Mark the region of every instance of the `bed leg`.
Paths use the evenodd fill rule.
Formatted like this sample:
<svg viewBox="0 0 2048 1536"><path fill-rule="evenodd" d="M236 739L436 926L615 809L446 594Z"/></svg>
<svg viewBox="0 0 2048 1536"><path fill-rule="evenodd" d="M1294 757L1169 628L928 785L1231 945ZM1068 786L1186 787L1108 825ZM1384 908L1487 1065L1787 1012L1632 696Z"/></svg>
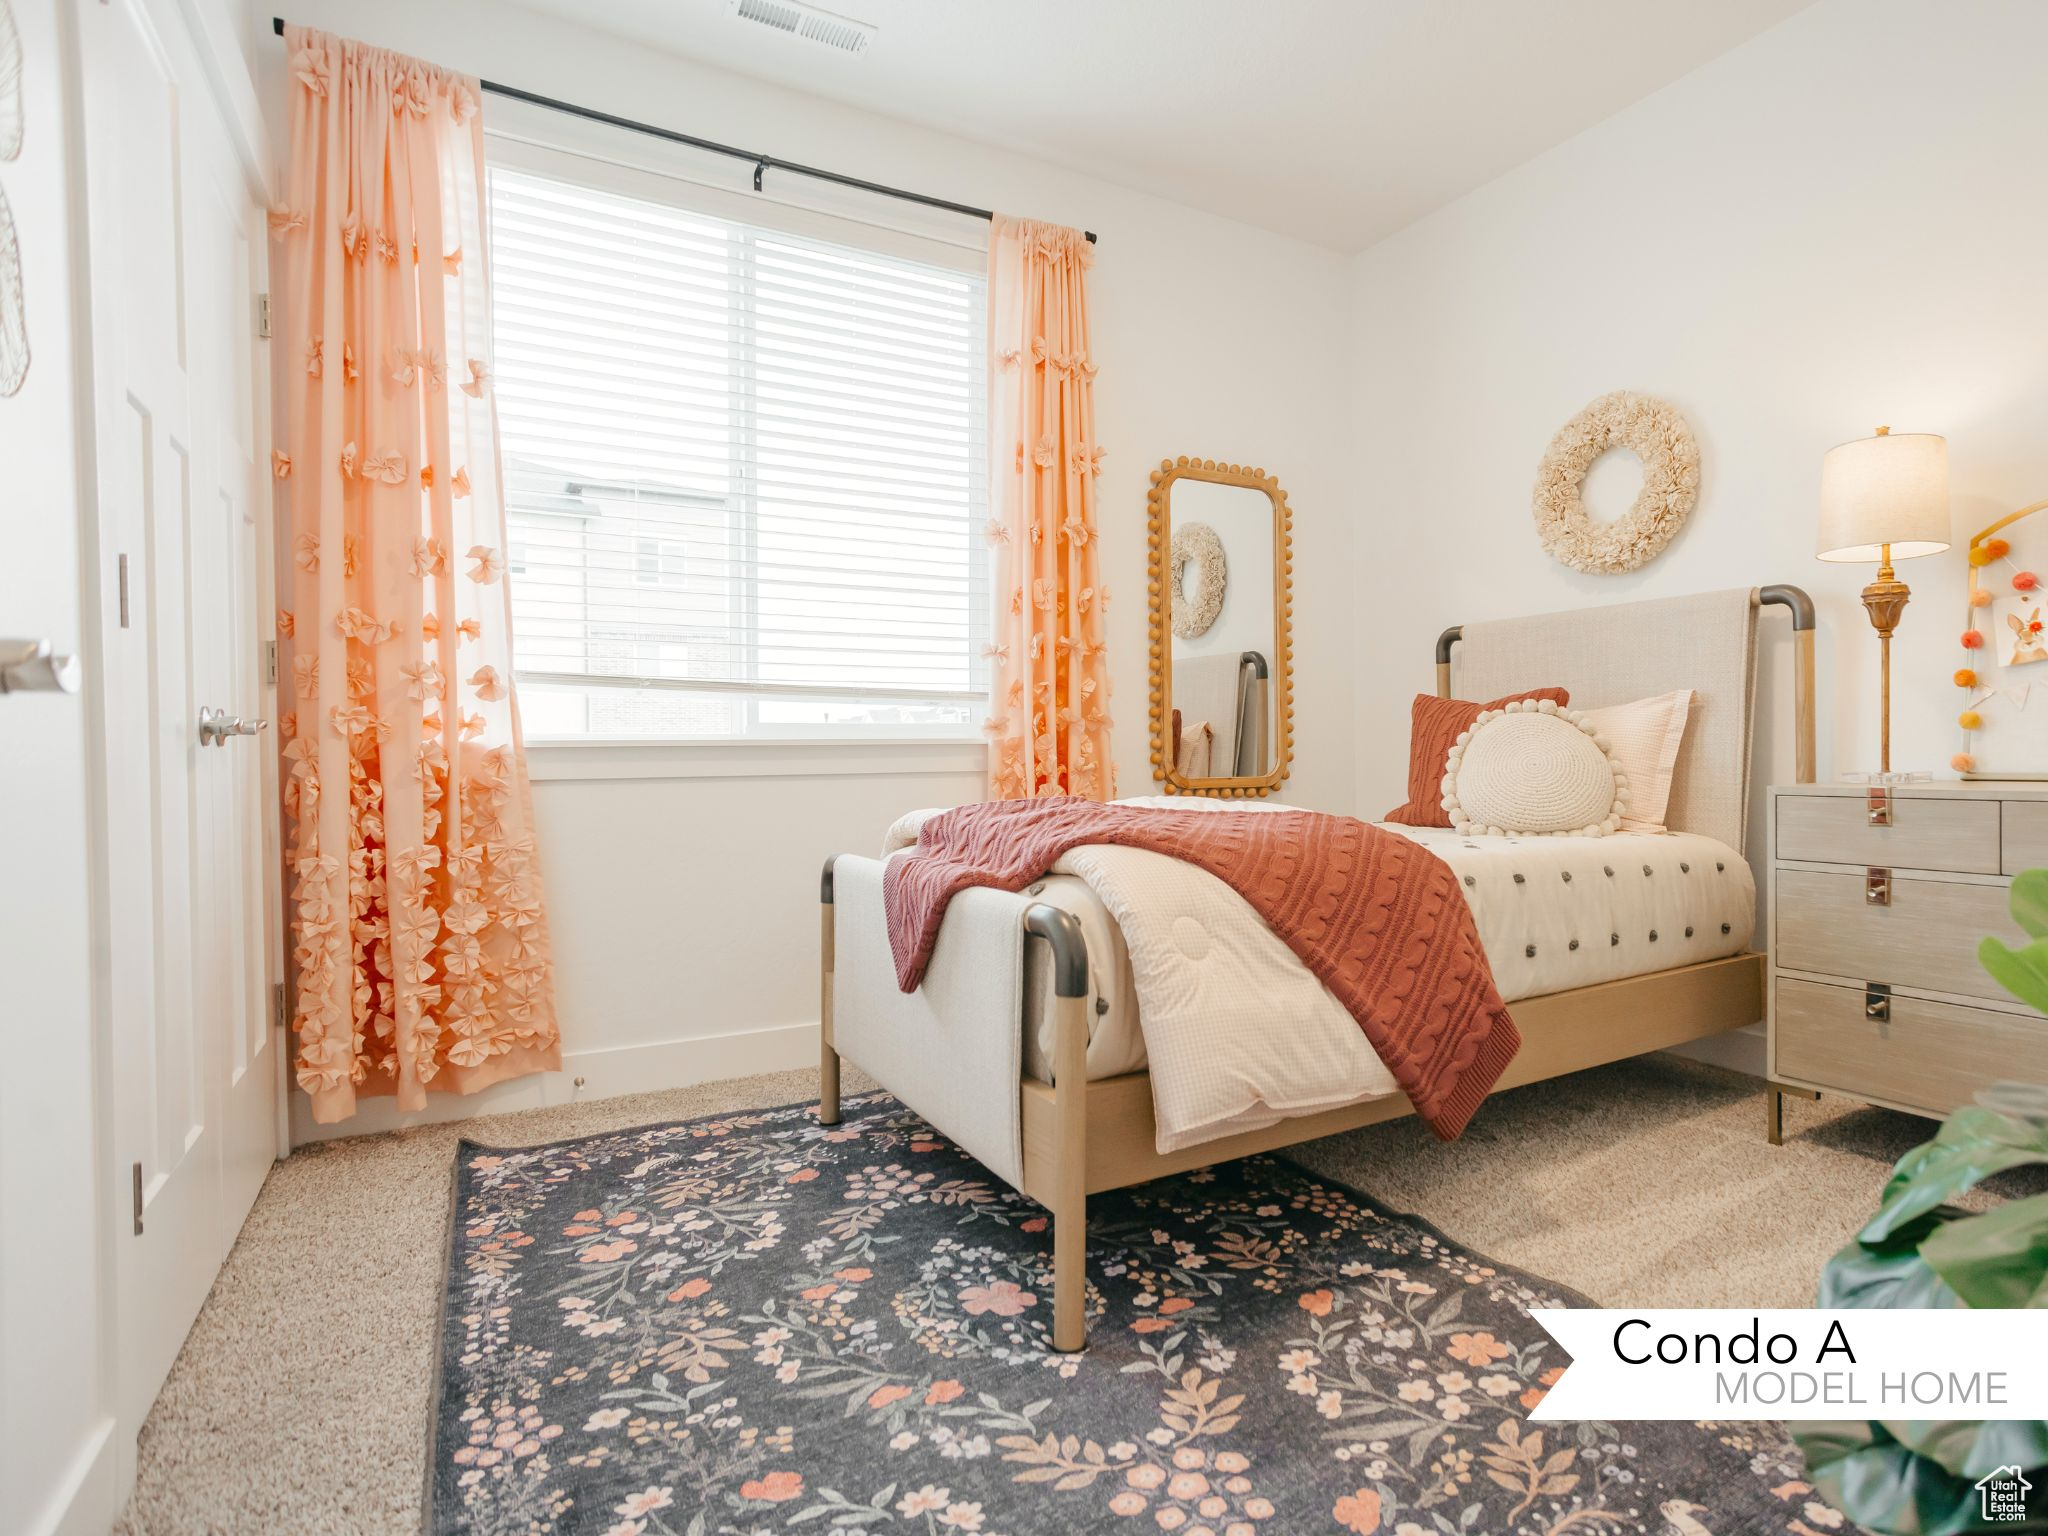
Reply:
<svg viewBox="0 0 2048 1536"><path fill-rule="evenodd" d="M820 1059L819 1118L821 1125L832 1126L840 1123L840 1058L834 1047L833 1020L833 988L835 953L835 938L833 892L833 860L827 859L821 882Z"/></svg>
<svg viewBox="0 0 2048 1536"><path fill-rule="evenodd" d="M1086 1347L1086 1104L1087 998L1059 996L1056 1001L1055 1091L1058 1149L1052 1213L1054 1225L1054 1302L1053 1349L1072 1353Z"/></svg>

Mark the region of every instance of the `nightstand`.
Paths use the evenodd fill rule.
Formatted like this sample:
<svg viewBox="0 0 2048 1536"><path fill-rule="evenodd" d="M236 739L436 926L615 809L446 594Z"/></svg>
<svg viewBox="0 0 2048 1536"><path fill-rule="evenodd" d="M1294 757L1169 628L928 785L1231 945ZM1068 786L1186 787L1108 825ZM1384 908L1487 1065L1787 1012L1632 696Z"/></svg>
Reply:
<svg viewBox="0 0 2048 1536"><path fill-rule="evenodd" d="M2007 912L2012 875L2048 864L2048 784L1941 782L1881 789L1845 783L1778 786L1770 790L1770 967L1768 1013L1768 1135L1773 1145L1781 1142L1783 1093L1837 1093L1888 1108L1940 1118L2000 1079L2048 1084L2048 1019L2011 997L1977 963L1978 944L1987 933L2016 945L2028 941Z"/></svg>

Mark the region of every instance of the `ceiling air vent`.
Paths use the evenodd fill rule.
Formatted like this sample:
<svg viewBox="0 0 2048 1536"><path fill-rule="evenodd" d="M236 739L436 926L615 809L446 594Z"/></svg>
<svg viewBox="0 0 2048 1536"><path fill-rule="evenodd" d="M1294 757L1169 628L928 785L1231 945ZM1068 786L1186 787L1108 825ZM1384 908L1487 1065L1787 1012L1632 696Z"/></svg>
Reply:
<svg viewBox="0 0 2048 1536"><path fill-rule="evenodd" d="M797 38L854 54L864 52L876 31L873 25L832 13L796 0L728 0L728 8L741 20L761 25Z"/></svg>

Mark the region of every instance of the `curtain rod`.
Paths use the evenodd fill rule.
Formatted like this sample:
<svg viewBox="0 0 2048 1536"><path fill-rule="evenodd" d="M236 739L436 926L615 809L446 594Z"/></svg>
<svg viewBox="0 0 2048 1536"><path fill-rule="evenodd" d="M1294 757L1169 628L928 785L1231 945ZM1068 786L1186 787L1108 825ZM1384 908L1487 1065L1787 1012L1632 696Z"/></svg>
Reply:
<svg viewBox="0 0 2048 1536"><path fill-rule="evenodd" d="M769 169L783 171L915 204L987 220L995 218L994 211L852 177L840 173L745 150L675 130L597 110L489 80L478 81L483 91L559 112L748 162L754 166L753 189L762 192L764 175ZM283 18L273 17L273 33L282 37L285 24ZM1088 243L1096 243L1097 237L1093 231L1083 231Z"/></svg>

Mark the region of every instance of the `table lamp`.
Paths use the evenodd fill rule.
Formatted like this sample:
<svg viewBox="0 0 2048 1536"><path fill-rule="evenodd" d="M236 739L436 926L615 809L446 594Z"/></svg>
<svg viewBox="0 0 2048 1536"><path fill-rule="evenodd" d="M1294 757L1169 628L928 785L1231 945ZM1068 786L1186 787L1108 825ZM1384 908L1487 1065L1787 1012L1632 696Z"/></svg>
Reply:
<svg viewBox="0 0 2048 1536"><path fill-rule="evenodd" d="M1860 594L1881 643L1881 774L1890 775L1890 642L1910 594L1907 584L1897 579L1891 562L1944 551L1951 546L1947 446L1943 436L1922 433L1894 434L1881 425L1871 437L1842 444L1828 451L1822 465L1818 549L1819 559L1836 562L1878 561L1877 576Z"/></svg>

